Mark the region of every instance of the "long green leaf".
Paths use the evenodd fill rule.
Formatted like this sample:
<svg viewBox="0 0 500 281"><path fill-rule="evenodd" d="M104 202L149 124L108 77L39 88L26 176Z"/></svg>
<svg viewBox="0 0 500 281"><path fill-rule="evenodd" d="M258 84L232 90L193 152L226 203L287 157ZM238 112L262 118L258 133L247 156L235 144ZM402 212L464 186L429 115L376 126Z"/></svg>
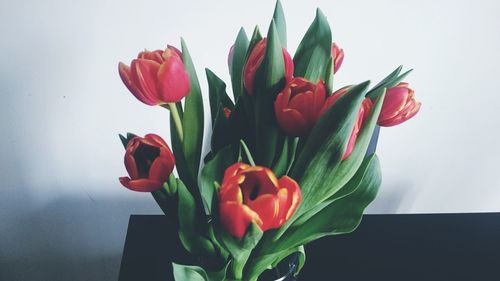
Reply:
<svg viewBox="0 0 500 281"><path fill-rule="evenodd" d="M325 16L323 14L320 9L318 9L314 20L300 43L293 59L294 61L294 73L296 77L303 77L314 82L321 80L326 81L326 69L328 61L331 56L331 47L332 37L330 28Z"/></svg>
<svg viewBox="0 0 500 281"><path fill-rule="evenodd" d="M241 95L243 95L243 84L242 80L243 70L245 64L248 48L250 44L244 29L242 27L239 32L236 40L233 46L233 56L230 62L230 73L233 92L234 101L236 102Z"/></svg>
<svg viewBox="0 0 500 281"><path fill-rule="evenodd" d="M287 31L285 18L282 6L280 0L277 0L274 12L273 17L280 40L282 48L286 48L287 46Z"/></svg>
<svg viewBox="0 0 500 281"><path fill-rule="evenodd" d="M274 159L275 151L280 132L276 120L274 110L274 101L276 96L283 86L285 73L282 49L275 24L273 19L270 25L267 38L266 52L262 63L256 73L254 84L255 94L256 142L256 161L258 165L271 166Z"/></svg>
<svg viewBox="0 0 500 281"><path fill-rule="evenodd" d="M325 208L300 226L291 228L281 239L278 248L286 248L305 244L321 237L328 235L333 235L351 232L356 229L361 220L364 209L373 201L378 191L381 181L381 173L378 159L375 155L367 159L368 163L365 170L358 171L361 180L355 178L353 185L349 187L344 196L338 198L332 202Z"/></svg>
<svg viewBox="0 0 500 281"><path fill-rule="evenodd" d="M205 208L205 212L208 214L212 214L212 205L215 187L214 186L214 182L221 182L226 168L235 162L235 155L232 146L227 146L218 152L213 159L207 162L203 168L200 175L199 182L200 192L203 199L203 203Z"/></svg>
<svg viewBox="0 0 500 281"><path fill-rule="evenodd" d="M209 97L210 107L212 119L212 126L215 122L215 116L216 118L218 108L222 104L223 107L226 107L233 111L234 105L229 97L226 92L226 85L223 80L219 78L216 74L211 71L210 69L206 68L206 73L209 89Z"/></svg>
<svg viewBox="0 0 500 281"><path fill-rule="evenodd" d="M197 176L200 162L203 136L204 117L201 91L195 68L186 45L183 39L181 39L183 61L190 78L190 91L185 100L185 109L183 117L183 135L184 133L183 149L186 161L191 174L195 179Z"/></svg>
<svg viewBox="0 0 500 281"><path fill-rule="evenodd" d="M181 265L181 264L172 263L174 279L177 281L210 281L208 276L204 269L198 266Z"/></svg>

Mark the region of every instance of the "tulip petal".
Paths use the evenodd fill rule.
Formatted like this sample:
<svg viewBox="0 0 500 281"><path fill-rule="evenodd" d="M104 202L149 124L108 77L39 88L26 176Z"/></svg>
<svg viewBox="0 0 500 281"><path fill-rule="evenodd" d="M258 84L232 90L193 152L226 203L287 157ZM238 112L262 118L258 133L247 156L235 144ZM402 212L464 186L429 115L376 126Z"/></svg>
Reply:
<svg viewBox="0 0 500 281"><path fill-rule="evenodd" d="M172 172L174 167L175 166L171 165L166 158L158 157L153 161L149 170L149 179L154 180L161 182L164 182L168 180L168 178Z"/></svg>
<svg viewBox="0 0 500 281"><path fill-rule="evenodd" d="M380 114L378 120L382 121L388 119L392 118L397 115L404 107L408 99L409 92L407 88L399 87L395 87L387 90Z"/></svg>
<svg viewBox="0 0 500 281"><path fill-rule="evenodd" d="M155 191L159 189L163 186L163 183L158 181L147 179L143 179L131 180L130 178L126 177L121 177L119 180L123 186L131 190L141 192L151 192Z"/></svg>
<svg viewBox="0 0 500 281"><path fill-rule="evenodd" d="M124 163L127 171L131 179L136 179L139 177L139 173L138 171L136 162L132 154L127 152L124 157Z"/></svg>
<svg viewBox="0 0 500 281"><path fill-rule="evenodd" d="M293 214L294 214L300 203L302 198L301 191L299 186L297 182L291 178L287 176L282 176L284 177L280 178L278 184L280 188L284 188L287 189L288 193L287 200L288 198L287 204L284 208L288 211L286 215L285 220L289 220Z"/></svg>
<svg viewBox="0 0 500 281"><path fill-rule="evenodd" d="M224 202L220 204L219 214L220 212L220 220L221 224L227 232L236 237L240 239L243 238L249 225L253 222L257 223L258 226L262 225L262 222L257 213L253 211L248 207L244 205L234 202Z"/></svg>
<svg viewBox="0 0 500 281"><path fill-rule="evenodd" d="M141 59L137 59L132 61L131 68L131 79L134 84L140 89L144 96L158 104L160 103L157 92L157 85L156 87L157 79L157 75L160 64L151 60Z"/></svg>
<svg viewBox="0 0 500 281"><path fill-rule="evenodd" d="M249 201L246 205L256 212L262 221L261 229L264 231L270 229L279 227L278 223L279 207L279 199L277 195L273 194L266 194L260 196L253 201Z"/></svg>
<svg viewBox="0 0 500 281"><path fill-rule="evenodd" d="M166 147L168 148L168 144L159 136L155 134L149 133L144 136L144 140L149 142L150 145L165 147Z"/></svg>
<svg viewBox="0 0 500 281"><path fill-rule="evenodd" d="M183 98L188 95L190 90L190 86L189 77L185 69L185 67L182 61L178 56L172 55L163 63L159 69L158 74L158 83L159 97L161 101L168 103L175 102L179 102Z"/></svg>
<svg viewBox="0 0 500 281"><path fill-rule="evenodd" d="M156 102L143 94L139 88L132 82L131 78L131 74L130 67L121 62L119 64L119 74L122 81L133 95L140 101L148 105L156 105Z"/></svg>
<svg viewBox="0 0 500 281"><path fill-rule="evenodd" d="M287 135L294 136L302 136L306 135L309 131L309 129L307 121L302 114L298 111L294 109L285 109L277 113L277 118L280 126Z"/></svg>
<svg viewBox="0 0 500 281"><path fill-rule="evenodd" d="M249 165L242 162L238 162L228 167L225 171L223 178L222 184L223 184L229 181L232 177L236 176L239 172L250 167Z"/></svg>

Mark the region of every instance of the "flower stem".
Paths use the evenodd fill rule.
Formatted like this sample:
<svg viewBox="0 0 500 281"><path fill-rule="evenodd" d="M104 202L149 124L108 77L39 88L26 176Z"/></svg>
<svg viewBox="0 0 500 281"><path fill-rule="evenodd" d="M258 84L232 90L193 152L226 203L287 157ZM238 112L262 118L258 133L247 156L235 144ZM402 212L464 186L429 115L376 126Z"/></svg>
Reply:
<svg viewBox="0 0 500 281"><path fill-rule="evenodd" d="M168 109L169 109L171 113L171 117L172 117L181 143L183 142L183 128L179 113L177 109L177 107L175 103L168 103Z"/></svg>

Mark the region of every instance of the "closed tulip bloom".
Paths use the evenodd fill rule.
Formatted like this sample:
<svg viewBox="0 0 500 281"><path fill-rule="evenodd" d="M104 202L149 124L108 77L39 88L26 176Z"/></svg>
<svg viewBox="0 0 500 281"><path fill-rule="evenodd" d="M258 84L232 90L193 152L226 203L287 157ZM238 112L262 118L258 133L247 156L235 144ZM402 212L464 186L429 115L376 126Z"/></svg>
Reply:
<svg viewBox="0 0 500 281"><path fill-rule="evenodd" d="M331 54L333 59L334 65L334 73L336 73L339 69L342 64L344 57L344 51L334 42L331 47Z"/></svg>
<svg viewBox="0 0 500 281"><path fill-rule="evenodd" d="M354 149L357 138L360 131L373 106L372 102L369 98L365 98L362 103L357 115L351 134L348 141L346 149L341 159L344 160L348 158ZM328 110L339 98L349 91L349 87L345 87L340 89L335 92L329 97L325 103L324 107L322 108L321 113L322 114Z"/></svg>
<svg viewBox="0 0 500 281"><path fill-rule="evenodd" d="M268 39L264 38L255 45L250 54L244 68L243 75L244 81L244 86L250 96L254 94L254 80L256 72L263 60L265 55L267 40ZM285 74L285 78L288 82L293 77L294 67L293 61L290 55L284 47L282 50L284 62ZM230 51L230 55L229 61L233 60L232 59L232 55Z"/></svg>
<svg viewBox="0 0 500 281"><path fill-rule="evenodd" d="M256 223L262 231L279 228L294 214L301 200L301 192L299 186L294 180L287 176L277 179L275 175L270 169L259 166L252 166L242 163L236 163L226 169L220 191L220 201L219 212L221 224L226 231L237 238L243 238L249 226L252 222Z"/></svg>
<svg viewBox="0 0 500 281"><path fill-rule="evenodd" d="M142 102L148 105L156 105L177 102L189 94L190 88L189 77L182 59L182 55L180 51L174 47L168 46L166 50L146 51L140 52L137 58L132 61L130 67L120 61L119 66L119 73L123 82L134 96Z"/></svg>
<svg viewBox="0 0 500 281"><path fill-rule="evenodd" d="M324 105L326 97L326 90L323 80L315 84L301 77L298 77L291 80L278 95L274 103L276 119L279 125L286 134L290 136L303 136L307 135L316 123L320 116L320 112Z"/></svg>
<svg viewBox="0 0 500 281"><path fill-rule="evenodd" d="M378 120L378 124L385 127L394 126L406 121L416 115L421 107L421 103L416 101L414 95L414 91L409 87L408 83L399 83L398 85L387 90L380 114Z"/></svg>
<svg viewBox="0 0 500 281"><path fill-rule="evenodd" d="M119 179L122 185L131 190L142 192L151 192L161 188L172 172L175 165L175 159L167 143L160 137L154 134L147 134L144 138L140 137L136 137L128 142L124 159L125 164L129 177L122 177Z"/></svg>

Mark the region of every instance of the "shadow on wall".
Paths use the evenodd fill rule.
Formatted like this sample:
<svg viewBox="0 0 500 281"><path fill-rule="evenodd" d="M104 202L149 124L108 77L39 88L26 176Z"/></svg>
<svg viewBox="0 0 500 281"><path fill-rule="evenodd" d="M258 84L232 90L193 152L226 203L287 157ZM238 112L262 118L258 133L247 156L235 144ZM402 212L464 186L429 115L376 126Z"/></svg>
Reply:
<svg viewBox="0 0 500 281"><path fill-rule="evenodd" d="M29 202L24 201L23 206L11 206L19 203L19 201L3 202L2 209L7 210L19 210L20 213L11 214L1 220L7 223L0 230L0 280L13 280L18 281L27 280L75 281L82 280L117 280L120 263L130 214L156 214L161 213L151 197L143 196L143 200L104 199L80 200L73 198L62 198L55 200L39 209L34 208ZM20 210L24 207L32 210ZM6 215L5 212L0 218Z"/></svg>

